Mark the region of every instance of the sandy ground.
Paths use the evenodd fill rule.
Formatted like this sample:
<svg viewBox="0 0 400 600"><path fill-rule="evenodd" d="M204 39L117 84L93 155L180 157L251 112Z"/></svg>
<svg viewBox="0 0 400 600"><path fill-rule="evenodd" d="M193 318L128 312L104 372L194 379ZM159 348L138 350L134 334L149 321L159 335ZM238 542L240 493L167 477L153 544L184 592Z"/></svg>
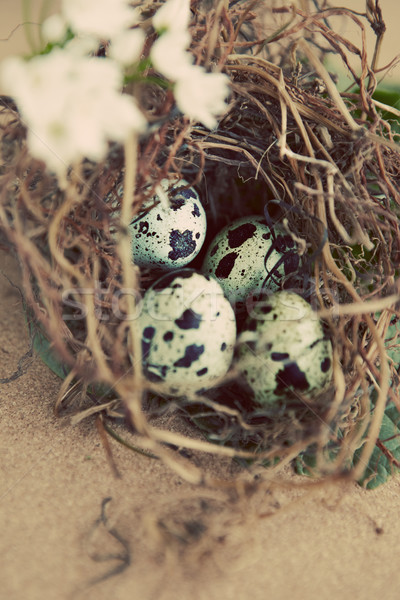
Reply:
<svg viewBox="0 0 400 600"><path fill-rule="evenodd" d="M53 408L60 381L36 357L22 377L0 387L0 597L15 600L113 599L118 600L284 600L288 599L327 600L339 597L343 600L399 599L400 573L398 566L400 478L395 478L378 490L368 492L353 484L321 490L310 496L294 490L277 488L246 498L235 499L218 490L209 491L189 485L161 463L132 453L111 441L113 453L121 478L114 477L93 422L88 420L72 428L66 419L54 417ZM17 368L19 359L29 348L18 291L0 274L0 379L10 376ZM16 13L17 1L1 0L0 37L5 37L20 18ZM12 257L0 252L0 269L19 284L18 268ZM10 41L0 44L1 56L7 55L23 44L22 32L18 29ZM393 31L392 43L400 50L395 22L392 17L387 20ZM231 471L231 464L214 464L210 459L208 469ZM383 9L390 14L397 2L382 0ZM283 474L283 481L294 480L289 471ZM362 10L363 2L354 0L351 5ZM391 57L395 51L393 45L388 49Z"/></svg>

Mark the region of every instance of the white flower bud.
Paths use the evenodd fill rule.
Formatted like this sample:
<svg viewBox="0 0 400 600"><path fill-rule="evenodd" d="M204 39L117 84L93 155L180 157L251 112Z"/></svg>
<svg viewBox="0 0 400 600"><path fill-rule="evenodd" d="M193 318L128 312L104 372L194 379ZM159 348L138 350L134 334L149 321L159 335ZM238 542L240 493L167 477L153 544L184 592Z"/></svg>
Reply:
<svg viewBox="0 0 400 600"><path fill-rule="evenodd" d="M145 34L143 30L139 28L131 30L128 30L121 33L119 35L112 39L108 53L110 57L122 64L128 66L133 64L140 60L145 40Z"/></svg>
<svg viewBox="0 0 400 600"><path fill-rule="evenodd" d="M63 0L62 5L62 11L65 18L75 33L92 36L102 39L108 40L116 36L123 31L138 23L138 11L130 6L130 0Z"/></svg>
<svg viewBox="0 0 400 600"><path fill-rule="evenodd" d="M158 32L169 31L174 31L174 32L186 30L189 24L190 16L190 0L167 0L155 14L153 17L153 26Z"/></svg>
<svg viewBox="0 0 400 600"><path fill-rule="evenodd" d="M223 114L226 110L227 106L225 101L229 94L229 80L226 75L219 73L208 73L203 69L199 67L193 67L183 77L178 80L174 87L174 95L179 109L187 116L202 123L207 128L212 129L216 127L217 123L217 117Z"/></svg>
<svg viewBox="0 0 400 600"><path fill-rule="evenodd" d="M172 81L176 81L179 77L184 76L186 72L192 68L193 58L191 54L186 51L186 49L190 43L190 34L186 31L165 33L153 44L150 56L155 69Z"/></svg>
<svg viewBox="0 0 400 600"><path fill-rule="evenodd" d="M54 14L47 18L43 23L41 29L43 38L46 42L53 43L59 42L64 40L67 32L67 24L63 17L59 14Z"/></svg>

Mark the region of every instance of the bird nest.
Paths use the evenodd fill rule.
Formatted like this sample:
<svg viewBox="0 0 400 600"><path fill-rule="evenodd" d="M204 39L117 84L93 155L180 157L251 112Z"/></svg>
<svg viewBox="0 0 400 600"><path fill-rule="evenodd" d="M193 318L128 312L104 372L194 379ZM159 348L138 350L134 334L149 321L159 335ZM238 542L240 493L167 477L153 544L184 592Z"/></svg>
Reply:
<svg viewBox="0 0 400 600"><path fill-rule="evenodd" d="M373 99L377 83L377 54L369 65L365 45L365 27L375 28L378 49L385 29L377 2L364 17L340 8L320 8L311 14L273 2L268 9L250 1L208 3L195 0L192 4L192 51L198 63L228 74L232 91L228 109L215 130L210 131L177 114L169 90L152 79L130 87L151 124L148 133L121 146L111 145L106 160L100 164L84 161L70 170L63 190L40 162L30 156L25 143L25 128L11 99L2 97L0 222L3 247L16 253L21 266L29 329L35 346L64 378L56 405L57 413L72 415L73 422L96 414L101 431L115 433L112 420L123 417L142 450L158 456L192 482L212 482L200 459L205 453L234 459L258 473L269 473L296 458L303 472L306 464L317 476L362 478L378 440L384 412L389 402L399 408L397 366L387 351L396 347L399 257L400 154L394 122L399 112ZM207 211L208 229L206 244L224 226L240 216L259 214L283 227L295 245L300 267L283 284L311 301L333 342L333 375L331 387L312 399L298 395L285 398L277 407L257 406L234 363L230 371L216 387L195 398L166 398L142 375L140 337L134 315L141 297L154 278L154 272L133 265L128 225L165 176L174 173L196 187ZM348 91L340 93L323 60L332 53L340 58L349 78ZM361 48L334 31L329 21L340 16L355 23L361 34ZM200 268L202 254L190 266Z"/></svg>

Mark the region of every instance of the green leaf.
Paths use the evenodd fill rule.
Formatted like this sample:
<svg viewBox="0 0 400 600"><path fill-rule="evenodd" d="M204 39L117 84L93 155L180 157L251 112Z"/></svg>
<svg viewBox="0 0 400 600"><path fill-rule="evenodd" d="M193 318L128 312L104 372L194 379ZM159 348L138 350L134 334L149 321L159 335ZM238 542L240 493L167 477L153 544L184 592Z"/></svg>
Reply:
<svg viewBox="0 0 400 600"><path fill-rule="evenodd" d="M390 403L386 409L383 418L378 440L363 476L359 482L368 489L373 489L386 482L389 477L393 474L400 471L400 414L394 404ZM355 454L355 463L356 463L363 449L358 449Z"/></svg>
<svg viewBox="0 0 400 600"><path fill-rule="evenodd" d="M382 88L378 88L374 93L372 97L382 103L395 108L400 109L400 86L392 86L394 87ZM380 109L381 114L382 118L390 122L393 131L399 133L400 131L400 119L395 115L391 112Z"/></svg>
<svg viewBox="0 0 400 600"><path fill-rule="evenodd" d="M316 465L316 457L315 452L312 447L309 447L296 458L294 464L295 470L297 474L305 476L313 476Z"/></svg>
<svg viewBox="0 0 400 600"><path fill-rule="evenodd" d="M45 336L40 329L36 326L33 335L33 349L39 355L41 359L56 375L62 379L64 379L70 371L70 367L64 364L55 351L50 342ZM88 386L87 391L95 395L98 400L104 400L112 391L110 387L101 383L93 383Z"/></svg>
<svg viewBox="0 0 400 600"><path fill-rule="evenodd" d="M368 489L375 489L387 481L390 476L397 472L400 472L400 414L395 405L391 402L387 407L384 414L378 439L367 466L362 477L358 483ZM309 476L314 476L319 474L315 471L317 462L316 455L316 445L311 445L295 459L295 469L298 474ZM325 448L325 458L333 461L339 449L339 444ZM354 453L352 465L357 464L362 452L362 447Z"/></svg>
<svg viewBox="0 0 400 600"><path fill-rule="evenodd" d="M396 365L400 365L400 319L394 318L391 323L387 330L386 339L385 343L388 356Z"/></svg>
<svg viewBox="0 0 400 600"><path fill-rule="evenodd" d="M69 367L64 364L57 355L55 351L51 346L49 341L38 328L33 335L33 349L39 355L42 360L56 375L62 379L64 379L70 370Z"/></svg>
<svg viewBox="0 0 400 600"><path fill-rule="evenodd" d="M315 444L310 446L297 457L294 462L295 470L298 474L311 477L319 475L316 470L317 464L317 459L316 454L317 448ZM324 450L324 457L328 462L334 460L338 452L339 448L338 444L329 444Z"/></svg>

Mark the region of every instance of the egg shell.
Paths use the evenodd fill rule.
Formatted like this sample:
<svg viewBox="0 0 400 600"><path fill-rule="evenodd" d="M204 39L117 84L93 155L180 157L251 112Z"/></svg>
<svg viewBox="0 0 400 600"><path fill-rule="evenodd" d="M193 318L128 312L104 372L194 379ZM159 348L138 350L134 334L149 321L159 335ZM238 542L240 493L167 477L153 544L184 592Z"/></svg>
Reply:
<svg viewBox="0 0 400 600"><path fill-rule="evenodd" d="M191 269L183 269L166 274L156 281L144 296L140 320L140 327L142 335L143 372L147 379L158 384L161 392L169 395L184 396L212 387L218 379L224 376L231 365L236 337L236 325L234 313L221 288L217 282Z"/></svg>
<svg viewBox="0 0 400 600"><path fill-rule="evenodd" d="M302 297L293 292L280 291L256 303L246 322L239 351L239 366L247 382L254 391L256 401L262 404L274 403L286 397L289 391L310 397L321 391L330 383L332 376L332 344L325 334L321 322L312 308Z"/></svg>
<svg viewBox="0 0 400 600"><path fill-rule="evenodd" d="M224 290L225 294L232 304L245 301L250 295L259 293L264 287L273 291L280 289L284 276L297 269L299 260L294 243L290 236L284 234L278 229L272 230L267 224L262 216L247 216L236 220L221 230L215 237L208 249L202 267L202 272L216 278Z"/></svg>
<svg viewBox="0 0 400 600"><path fill-rule="evenodd" d="M205 211L197 193L193 187L183 188L189 184L183 179L174 184L169 179L163 179L160 184L169 199L169 206L157 196L146 202L142 210L132 221L129 227L132 238L132 250L134 262L141 267L151 267L165 269L174 269L183 267L194 259L203 245L207 228Z"/></svg>

